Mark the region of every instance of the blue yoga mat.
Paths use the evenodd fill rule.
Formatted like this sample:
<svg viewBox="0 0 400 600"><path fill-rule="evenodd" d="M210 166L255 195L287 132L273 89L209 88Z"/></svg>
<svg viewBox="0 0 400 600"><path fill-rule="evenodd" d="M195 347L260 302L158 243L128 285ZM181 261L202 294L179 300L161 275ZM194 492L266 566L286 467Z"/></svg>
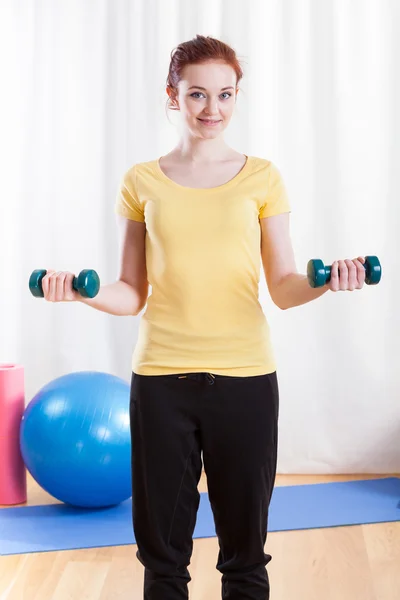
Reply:
<svg viewBox="0 0 400 600"><path fill-rule="evenodd" d="M3 555L135 544L131 514L132 502L130 498L116 507L104 509L80 509L61 504L7 508L0 510L0 554ZM344 526L396 521L400 520L400 478L384 478L379 479L320 484L275 487L271 498L268 532ZM213 517L207 493L202 494L193 538L216 537Z"/></svg>

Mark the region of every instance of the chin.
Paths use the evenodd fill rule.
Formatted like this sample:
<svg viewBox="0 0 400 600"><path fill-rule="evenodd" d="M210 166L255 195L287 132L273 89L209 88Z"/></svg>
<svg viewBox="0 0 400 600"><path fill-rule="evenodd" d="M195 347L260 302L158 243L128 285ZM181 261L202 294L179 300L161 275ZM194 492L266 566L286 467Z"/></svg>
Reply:
<svg viewBox="0 0 400 600"><path fill-rule="evenodd" d="M225 123L223 122L218 125L218 126L207 128L203 128L201 125L196 128L200 133L207 136L211 134L211 135L220 134L223 130L225 127Z"/></svg>

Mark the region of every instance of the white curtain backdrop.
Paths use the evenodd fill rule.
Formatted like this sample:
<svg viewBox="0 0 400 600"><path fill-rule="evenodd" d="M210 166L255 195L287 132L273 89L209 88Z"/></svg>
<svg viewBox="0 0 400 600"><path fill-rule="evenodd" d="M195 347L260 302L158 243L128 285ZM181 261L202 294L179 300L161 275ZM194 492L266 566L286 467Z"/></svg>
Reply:
<svg viewBox="0 0 400 600"><path fill-rule="evenodd" d="M351 293L330 293L304 306L281 312L272 302L261 270L260 300L271 325L280 385L279 473L392 473L400 471L399 267L400 195L400 3L394 0L3 0L0 9L1 100L0 259L1 273L0 362L19 362L25 366L26 402L49 380L74 370L108 371L129 380L140 315L134 318L110 316L78 303L51 304L33 297L28 290L29 274L38 267L79 272L83 268L96 268L104 284L114 281L118 270L118 238L113 209L121 175L134 163L153 159L172 150L178 139L177 114L165 111L165 85L172 48L198 34L217 36L235 48L245 72L234 117L226 134L226 141L238 151L270 159L281 169L292 203L291 230L298 268L304 274L309 258L320 257L328 265L334 260L376 253L383 265L382 283Z"/></svg>

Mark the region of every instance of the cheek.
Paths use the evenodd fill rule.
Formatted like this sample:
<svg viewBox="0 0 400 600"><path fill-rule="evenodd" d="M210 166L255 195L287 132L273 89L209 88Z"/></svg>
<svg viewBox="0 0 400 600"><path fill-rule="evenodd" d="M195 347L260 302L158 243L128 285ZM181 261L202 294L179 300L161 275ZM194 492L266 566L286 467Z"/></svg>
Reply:
<svg viewBox="0 0 400 600"><path fill-rule="evenodd" d="M228 120L232 117L234 108L233 106L228 106L230 107L224 107L221 111L222 116L223 114L224 119Z"/></svg>
<svg viewBox="0 0 400 600"><path fill-rule="evenodd" d="M201 110L199 106L198 106L194 103L189 101L184 103L184 111L187 116L192 117L197 115L200 111Z"/></svg>

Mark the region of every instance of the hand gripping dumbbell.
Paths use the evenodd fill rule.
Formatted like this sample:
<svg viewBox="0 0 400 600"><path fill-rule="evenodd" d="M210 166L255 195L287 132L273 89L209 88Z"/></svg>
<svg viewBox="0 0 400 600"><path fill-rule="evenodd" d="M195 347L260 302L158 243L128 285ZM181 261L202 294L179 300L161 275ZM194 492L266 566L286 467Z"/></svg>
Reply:
<svg viewBox="0 0 400 600"><path fill-rule="evenodd" d="M331 270L332 266L325 266L321 259L313 259L308 262L307 269L307 275L310 286L314 288L323 286L330 281L331 275ZM365 256L365 262L363 265L366 271L366 276L365 283L368 285L375 285L379 283L381 279L381 273L382 271L380 262L376 256Z"/></svg>
<svg viewBox="0 0 400 600"><path fill-rule="evenodd" d="M77 291L82 297L92 298L96 296L100 287L100 282L99 277L96 271L91 269L86 269L81 271L77 277L74 277L72 285L73 289ZM29 280L29 288L33 296L38 297L44 297L42 286L42 280L48 271L39 269L33 271Z"/></svg>

